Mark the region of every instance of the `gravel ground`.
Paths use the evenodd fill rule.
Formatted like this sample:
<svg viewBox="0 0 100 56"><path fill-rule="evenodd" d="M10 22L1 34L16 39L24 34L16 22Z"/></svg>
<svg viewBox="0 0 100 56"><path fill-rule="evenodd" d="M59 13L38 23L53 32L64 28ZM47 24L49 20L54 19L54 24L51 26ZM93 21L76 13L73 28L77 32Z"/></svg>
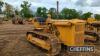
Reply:
<svg viewBox="0 0 100 56"><path fill-rule="evenodd" d="M33 25L26 24L24 25L14 25L10 23L12 22L5 22L2 24L0 24L0 56L47 56L46 53L47 52L45 52L41 49L34 45L33 45L26 40L25 35L26 37L26 32L29 31L31 31L33 27ZM90 53L70 53L66 51L62 50L59 55L56 56L100 56L99 52L100 53L99 49L100 51L100 45L97 45L95 51L96 52Z"/></svg>

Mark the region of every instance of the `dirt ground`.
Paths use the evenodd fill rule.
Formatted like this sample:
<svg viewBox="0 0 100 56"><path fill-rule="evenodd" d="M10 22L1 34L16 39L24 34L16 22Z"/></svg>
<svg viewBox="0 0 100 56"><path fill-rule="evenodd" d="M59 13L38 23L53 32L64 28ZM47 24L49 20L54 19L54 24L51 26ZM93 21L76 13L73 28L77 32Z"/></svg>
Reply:
<svg viewBox="0 0 100 56"><path fill-rule="evenodd" d="M33 45L26 40L25 35L26 37L26 32L29 31L31 31L33 29L33 25L26 24L24 25L15 25L10 22L3 22L3 24L0 24L0 56L47 56L45 52L39 48L34 45ZM60 51L62 52L58 55L56 56L100 56L99 52L100 53L99 49L100 51L100 46L98 45L97 44L95 51L96 52L90 53L70 53L66 51Z"/></svg>

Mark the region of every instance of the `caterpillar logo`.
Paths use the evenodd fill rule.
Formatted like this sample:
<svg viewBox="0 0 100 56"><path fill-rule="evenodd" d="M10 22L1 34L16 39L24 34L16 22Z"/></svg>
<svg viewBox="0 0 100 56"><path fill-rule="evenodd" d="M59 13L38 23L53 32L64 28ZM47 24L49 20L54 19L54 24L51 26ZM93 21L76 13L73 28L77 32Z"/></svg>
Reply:
<svg viewBox="0 0 100 56"><path fill-rule="evenodd" d="M69 46L68 49L70 52L94 52L94 46Z"/></svg>

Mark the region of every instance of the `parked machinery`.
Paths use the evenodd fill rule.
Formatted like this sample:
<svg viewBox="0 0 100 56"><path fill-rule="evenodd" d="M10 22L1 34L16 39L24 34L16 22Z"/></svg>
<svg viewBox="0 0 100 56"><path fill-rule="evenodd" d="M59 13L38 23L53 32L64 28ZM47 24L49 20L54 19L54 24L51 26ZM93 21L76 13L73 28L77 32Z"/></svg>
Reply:
<svg viewBox="0 0 100 56"><path fill-rule="evenodd" d="M85 41L86 40L87 41L96 42L100 41L99 38L100 40L100 33L99 35L100 29L100 21L97 21L93 18L88 18L87 20L85 33L86 35Z"/></svg>
<svg viewBox="0 0 100 56"><path fill-rule="evenodd" d="M85 22L81 20L51 20L49 17L48 19L44 21L44 20L40 22L40 20L35 19L34 24L34 30L29 32L28 31L26 36L28 37L26 37L28 41L42 48L47 50L49 54L54 55L58 54L60 52L61 48L61 44L64 44L66 46L83 46L84 44L84 36L85 26Z"/></svg>
<svg viewBox="0 0 100 56"><path fill-rule="evenodd" d="M20 16L16 15L17 16L14 16L12 20L12 24L23 24L23 20Z"/></svg>
<svg viewBox="0 0 100 56"><path fill-rule="evenodd" d="M33 24L34 18L30 17L32 18L26 18L26 20L25 21L29 24Z"/></svg>

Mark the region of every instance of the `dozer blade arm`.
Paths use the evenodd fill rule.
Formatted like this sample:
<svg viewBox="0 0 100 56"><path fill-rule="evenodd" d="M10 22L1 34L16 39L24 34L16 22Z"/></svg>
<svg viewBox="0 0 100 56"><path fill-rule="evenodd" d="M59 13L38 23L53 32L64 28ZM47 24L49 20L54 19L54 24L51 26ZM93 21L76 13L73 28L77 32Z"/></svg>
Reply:
<svg viewBox="0 0 100 56"><path fill-rule="evenodd" d="M85 39L86 41L97 42L98 42L100 38L98 34L94 32L85 31L86 38Z"/></svg>

